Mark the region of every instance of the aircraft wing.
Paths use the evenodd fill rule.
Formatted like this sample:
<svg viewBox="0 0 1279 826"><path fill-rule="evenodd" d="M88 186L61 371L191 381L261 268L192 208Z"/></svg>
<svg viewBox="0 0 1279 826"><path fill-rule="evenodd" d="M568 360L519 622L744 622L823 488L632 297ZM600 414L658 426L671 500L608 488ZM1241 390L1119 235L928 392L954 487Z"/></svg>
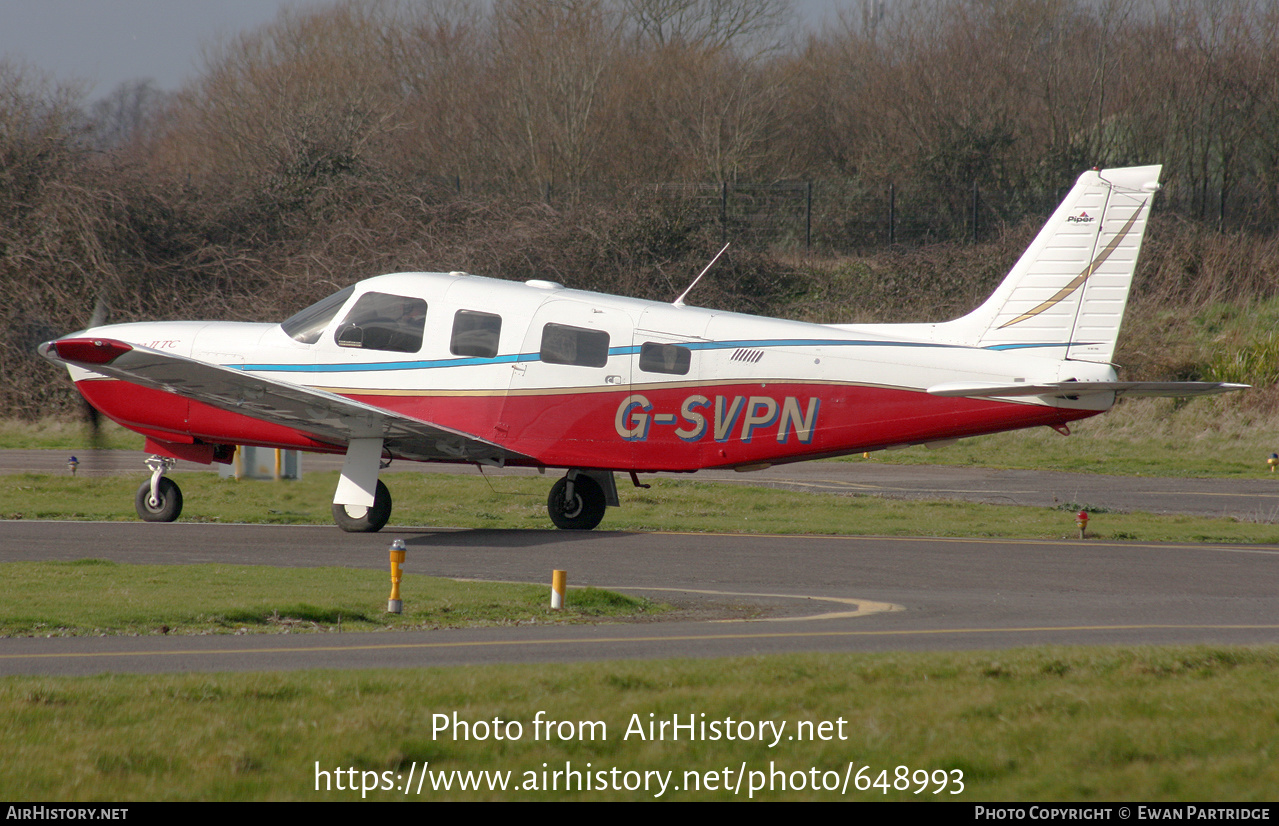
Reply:
<svg viewBox="0 0 1279 826"><path fill-rule="evenodd" d="M392 454L410 459L477 463L502 466L512 459L530 460L527 456L467 433L423 421L317 389L271 379L234 369L111 339L69 338L41 344L39 352L52 361L74 365L93 372L193 400L227 411L286 426L324 442L344 447L352 438L381 438Z"/></svg>
<svg viewBox="0 0 1279 826"><path fill-rule="evenodd" d="M1250 385L1221 382L1114 382L1065 381L1037 384L1020 383L1008 385L994 385L971 382L957 382L934 385L926 390L931 395L946 397L968 397L975 398L1037 396L1069 398L1107 393L1113 393L1117 395L1179 397L1209 395L1248 389Z"/></svg>

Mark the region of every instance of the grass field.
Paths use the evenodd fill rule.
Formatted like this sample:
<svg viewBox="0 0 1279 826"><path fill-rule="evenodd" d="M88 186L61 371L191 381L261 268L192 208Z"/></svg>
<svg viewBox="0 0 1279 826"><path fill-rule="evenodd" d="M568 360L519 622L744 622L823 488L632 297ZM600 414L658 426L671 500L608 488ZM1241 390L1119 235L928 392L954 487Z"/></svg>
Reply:
<svg viewBox="0 0 1279 826"><path fill-rule="evenodd" d="M76 452L96 447L104 449L143 450L144 437L104 419L97 435L91 434L83 422L63 419L50 418L34 422L11 420L0 420L0 450L25 449L55 449Z"/></svg>
<svg viewBox="0 0 1279 826"><path fill-rule="evenodd" d="M646 800L1271 801L1279 795L1274 684L1279 655L1275 648L1040 648L990 652L842 655L803 654L708 661L605 662L569 665L292 673L107 676L78 679L11 677L0 680L1 797L10 800L359 800L410 800ZM647 739L647 724L678 716L734 731L734 739ZM590 776L591 791L564 788L566 769ZM481 790L461 791L455 772L473 772ZM535 727L538 713L565 726ZM488 789L506 778L506 791Z"/></svg>
<svg viewBox="0 0 1279 826"><path fill-rule="evenodd" d="M341 633L368 631L430 629L525 623L567 623L659 614L663 608L648 601L589 587L570 591L563 611L549 610L549 586L448 580L412 574L404 575L401 586L403 614L386 614L390 585L389 570L381 571L346 568L293 569L246 565L127 565L94 558L74 561L0 563L0 580L23 584L20 591L0 597L0 635L39 636L238 633L311 631Z"/></svg>

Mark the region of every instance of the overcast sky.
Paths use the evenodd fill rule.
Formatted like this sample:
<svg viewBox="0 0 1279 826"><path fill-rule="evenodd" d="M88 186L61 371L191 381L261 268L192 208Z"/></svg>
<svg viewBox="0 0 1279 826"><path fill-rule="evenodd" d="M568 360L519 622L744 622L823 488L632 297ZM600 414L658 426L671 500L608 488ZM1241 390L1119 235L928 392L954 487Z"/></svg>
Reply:
<svg viewBox="0 0 1279 826"><path fill-rule="evenodd" d="M0 56L42 69L61 81L83 81L91 98L104 95L125 79L152 78L160 88L175 89L198 68L201 46L227 34L233 34L272 20L282 3L267 0L53 0L0 0Z"/></svg>
<svg viewBox="0 0 1279 826"><path fill-rule="evenodd" d="M0 58L11 59L41 69L61 82L81 81L90 100L105 95L123 81L150 77L162 89L173 90L198 70L202 46L217 42L218 38L248 30L274 19L281 6L324 6L332 0L103 0L0 0ZM796 0L795 7L812 26L837 7L855 4L855 0Z"/></svg>

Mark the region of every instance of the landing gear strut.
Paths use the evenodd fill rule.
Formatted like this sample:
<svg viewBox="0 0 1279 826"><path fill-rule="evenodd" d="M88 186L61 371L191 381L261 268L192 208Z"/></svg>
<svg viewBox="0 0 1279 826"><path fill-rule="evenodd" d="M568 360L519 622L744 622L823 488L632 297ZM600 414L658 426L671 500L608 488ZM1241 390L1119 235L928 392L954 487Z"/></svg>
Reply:
<svg viewBox="0 0 1279 826"><path fill-rule="evenodd" d="M606 495L600 484L591 477L573 470L554 484L548 497L548 510L551 520L558 528L576 530L591 530L601 522L606 508Z"/></svg>
<svg viewBox="0 0 1279 826"><path fill-rule="evenodd" d="M392 509L392 500L388 489L382 481L378 480L376 486L373 507L333 504L332 509L333 518L338 527L347 532L377 532L388 522Z"/></svg>
<svg viewBox="0 0 1279 826"><path fill-rule="evenodd" d="M176 465L176 459L157 455L153 455L144 461L152 473L150 480L142 484L135 497L135 509L141 519L150 522L174 522L181 513L183 502L181 491L177 484L164 475Z"/></svg>

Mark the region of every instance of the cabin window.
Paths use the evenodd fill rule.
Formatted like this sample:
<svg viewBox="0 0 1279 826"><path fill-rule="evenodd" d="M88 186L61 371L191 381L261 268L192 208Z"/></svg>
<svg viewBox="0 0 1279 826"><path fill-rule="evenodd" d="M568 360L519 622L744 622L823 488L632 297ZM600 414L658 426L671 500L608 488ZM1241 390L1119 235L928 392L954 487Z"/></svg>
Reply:
<svg viewBox="0 0 1279 826"><path fill-rule="evenodd" d="M353 292L355 286L350 286L307 307L284 321L281 325L285 333L302 344L312 344L317 341L325 329Z"/></svg>
<svg viewBox="0 0 1279 826"><path fill-rule="evenodd" d="M421 349L427 306L425 300L375 292L363 294L337 328L335 338L338 345L344 347L397 352L414 353Z"/></svg>
<svg viewBox="0 0 1279 826"><path fill-rule="evenodd" d="M639 366L642 371L646 372L685 375L689 373L691 362L691 350L686 347L675 345L646 342L641 347Z"/></svg>
<svg viewBox="0 0 1279 826"><path fill-rule="evenodd" d="M609 336L607 332L551 323L544 325L540 353L541 360L548 363L595 367L607 366L609 352Z"/></svg>
<svg viewBox="0 0 1279 826"><path fill-rule="evenodd" d="M453 355L490 358L497 356L501 325L501 317L493 314L467 310L458 310L455 316L450 343L450 350Z"/></svg>

